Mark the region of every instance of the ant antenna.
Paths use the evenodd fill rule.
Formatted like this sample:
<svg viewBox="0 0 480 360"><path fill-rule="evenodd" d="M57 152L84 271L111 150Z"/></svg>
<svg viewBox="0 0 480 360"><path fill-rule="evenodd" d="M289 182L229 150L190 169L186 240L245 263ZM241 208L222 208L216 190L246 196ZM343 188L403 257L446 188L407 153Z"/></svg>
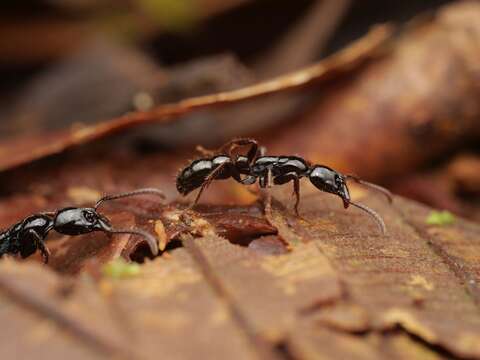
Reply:
<svg viewBox="0 0 480 360"><path fill-rule="evenodd" d="M149 194L158 196L162 199L164 200L165 196L163 192L157 189L153 188L143 188L145 189L140 189L128 192L112 195L107 195L103 197L97 201L94 207L96 211L100 205L104 202L123 198L140 195L144 195Z"/></svg>
<svg viewBox="0 0 480 360"><path fill-rule="evenodd" d="M359 203L355 203L350 201L349 204L354 206L364 211L374 218L377 223L378 224L383 235L387 234L386 233L386 226L384 221L379 214L370 208L365 205Z"/></svg>
<svg viewBox="0 0 480 360"><path fill-rule="evenodd" d="M141 236L145 239L149 247L151 252L154 256L158 255L159 250L158 245L156 238L152 235L142 230L138 229L110 229L105 231L110 234L129 234Z"/></svg>
<svg viewBox="0 0 480 360"><path fill-rule="evenodd" d="M381 193L386 196L389 202L392 203L393 199L393 196L391 192L385 188L381 186L365 181L361 179L354 175L345 175L346 179L351 179L358 183L375 190L380 192Z"/></svg>

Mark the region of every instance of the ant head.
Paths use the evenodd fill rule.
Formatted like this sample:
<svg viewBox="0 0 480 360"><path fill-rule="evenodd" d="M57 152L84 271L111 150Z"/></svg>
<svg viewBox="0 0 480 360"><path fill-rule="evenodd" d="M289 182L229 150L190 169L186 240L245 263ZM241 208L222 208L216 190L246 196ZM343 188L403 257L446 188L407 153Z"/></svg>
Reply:
<svg viewBox="0 0 480 360"><path fill-rule="evenodd" d="M342 199L346 209L350 203L350 196L348 188L346 182L346 178L341 174L325 166L316 165L312 167L309 178L313 185L322 191L334 194L340 196Z"/></svg>
<svg viewBox="0 0 480 360"><path fill-rule="evenodd" d="M201 186L207 175L211 173L214 160L208 159L199 159L194 161L193 161L191 165L182 170L176 179L176 187L178 192L184 196ZM222 159L218 155L215 159Z"/></svg>
<svg viewBox="0 0 480 360"><path fill-rule="evenodd" d="M177 177L176 182L176 186L177 190L181 195L185 196L198 187L198 185L196 181L192 181L191 179L193 175L193 172L191 168L185 168Z"/></svg>
<svg viewBox="0 0 480 360"><path fill-rule="evenodd" d="M111 225L107 218L98 213L94 208L64 208L66 209L59 210L56 215L54 221L54 228L57 232L68 235L77 235L89 233L95 231L102 231L109 232L111 229Z"/></svg>

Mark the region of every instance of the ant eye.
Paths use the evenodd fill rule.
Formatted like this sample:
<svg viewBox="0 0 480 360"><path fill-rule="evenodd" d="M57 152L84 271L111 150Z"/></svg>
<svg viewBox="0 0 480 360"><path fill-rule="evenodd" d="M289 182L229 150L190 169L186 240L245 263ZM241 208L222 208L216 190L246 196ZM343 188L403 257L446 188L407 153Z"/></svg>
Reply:
<svg viewBox="0 0 480 360"><path fill-rule="evenodd" d="M89 222L91 223L95 222L95 221L97 217L93 212L89 211L85 211L84 214L85 219Z"/></svg>

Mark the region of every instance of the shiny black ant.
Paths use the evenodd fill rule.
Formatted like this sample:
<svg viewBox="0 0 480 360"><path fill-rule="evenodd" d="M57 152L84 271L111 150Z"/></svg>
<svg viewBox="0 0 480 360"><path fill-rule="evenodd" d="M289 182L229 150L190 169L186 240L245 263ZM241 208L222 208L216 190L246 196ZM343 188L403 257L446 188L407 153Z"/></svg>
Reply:
<svg viewBox="0 0 480 360"><path fill-rule="evenodd" d="M364 205L352 201L350 197L347 180L352 180L358 183L383 193L391 203L393 197L388 190L380 186L364 181L353 175L345 175L324 165L313 165L298 156L265 156L265 148L259 148L257 140L243 138L233 140L223 146L216 152L209 151L202 148L198 149L207 157L195 160L180 172L176 180L176 186L179 193L185 196L195 189L201 188L192 206L196 205L202 193L210 184L214 180L218 180L232 178L241 184L248 185L254 184L258 179L260 187L268 189L275 185L280 185L292 181L296 199L295 206L295 211L297 215L300 198L300 179L306 177L319 190L339 196L343 201L345 210L351 205L361 209L374 218L381 230L385 235L386 229L384 221L375 211ZM271 195L267 190L267 198L265 208L267 215L271 213ZM246 155L235 155L234 150L239 147L246 147L250 147Z"/></svg>
<svg viewBox="0 0 480 360"><path fill-rule="evenodd" d="M50 252L45 244L45 239L50 231L53 230L59 233L72 236L90 233L96 231L100 231L110 234L131 234L141 236L145 239L148 244L153 255L158 255L158 247L157 240L150 234L140 229L113 229L108 219L97 211L100 205L107 201L139 195L151 194L165 198L164 194L160 190L148 188L113 195L107 195L98 200L93 208L87 207L83 208L69 207L58 210L54 212L45 212L29 216L23 220L13 225L8 229L0 233L0 257L6 254L15 254L20 253L21 257L25 258L33 254L38 250L41 252L44 263L48 263Z"/></svg>

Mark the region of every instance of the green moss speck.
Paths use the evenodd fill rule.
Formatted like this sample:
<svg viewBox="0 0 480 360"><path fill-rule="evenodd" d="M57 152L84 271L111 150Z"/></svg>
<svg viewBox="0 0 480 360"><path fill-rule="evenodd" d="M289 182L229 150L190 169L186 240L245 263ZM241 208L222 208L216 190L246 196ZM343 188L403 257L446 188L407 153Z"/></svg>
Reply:
<svg viewBox="0 0 480 360"><path fill-rule="evenodd" d="M139 275L141 271L140 265L136 263L129 263L123 259L119 258L108 263L104 265L102 271L104 275L116 279L120 279L132 277Z"/></svg>
<svg viewBox="0 0 480 360"><path fill-rule="evenodd" d="M429 225L449 225L454 223L455 221L455 216L451 213L448 211L443 210L445 211L431 211L427 218L426 219L426 223Z"/></svg>

